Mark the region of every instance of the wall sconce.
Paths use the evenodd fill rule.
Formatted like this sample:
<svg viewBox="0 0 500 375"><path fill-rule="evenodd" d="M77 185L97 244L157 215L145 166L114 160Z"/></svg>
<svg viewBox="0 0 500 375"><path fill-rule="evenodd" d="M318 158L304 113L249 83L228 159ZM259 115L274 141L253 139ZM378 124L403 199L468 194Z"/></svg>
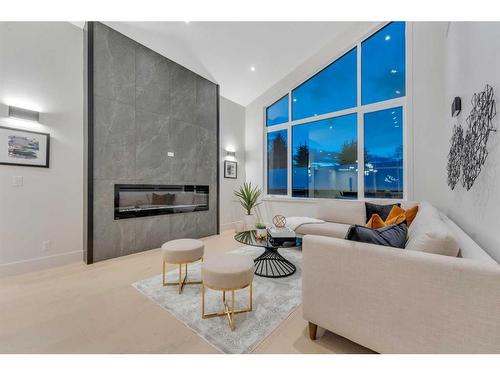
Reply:
<svg viewBox="0 0 500 375"><path fill-rule="evenodd" d="M235 161L236 159L236 151L234 146L232 145L227 145L225 149L226 152L225 159L227 159Z"/></svg>
<svg viewBox="0 0 500 375"><path fill-rule="evenodd" d="M39 122L39 112L12 106L8 106L8 116L11 117L26 120L32 121Z"/></svg>
<svg viewBox="0 0 500 375"><path fill-rule="evenodd" d="M452 117L456 117L461 111L461 98L459 97L455 97L452 103L452 106L451 111Z"/></svg>

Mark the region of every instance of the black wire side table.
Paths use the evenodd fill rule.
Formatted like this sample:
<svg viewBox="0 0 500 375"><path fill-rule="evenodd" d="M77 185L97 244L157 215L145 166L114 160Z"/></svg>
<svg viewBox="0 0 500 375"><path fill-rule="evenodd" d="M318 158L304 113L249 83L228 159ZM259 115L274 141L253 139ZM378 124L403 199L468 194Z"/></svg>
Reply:
<svg viewBox="0 0 500 375"><path fill-rule="evenodd" d="M273 278L279 278L291 276L296 272L296 266L279 253L278 249L296 246L295 242L286 242L279 245L273 244L268 236L262 239L256 236L256 230L250 230L237 233L234 238L239 242L250 246L263 247L265 250L261 255L254 259L255 266L255 270L254 274L262 277Z"/></svg>

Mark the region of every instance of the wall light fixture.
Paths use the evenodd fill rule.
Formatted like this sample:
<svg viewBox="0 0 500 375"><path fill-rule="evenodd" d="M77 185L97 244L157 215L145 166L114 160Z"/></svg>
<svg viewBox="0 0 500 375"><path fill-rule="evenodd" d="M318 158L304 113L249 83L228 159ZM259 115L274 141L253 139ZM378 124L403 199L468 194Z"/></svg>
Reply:
<svg viewBox="0 0 500 375"><path fill-rule="evenodd" d="M11 117L26 120L32 121L39 122L39 117L40 113L39 112L21 108L12 106L8 106L8 116Z"/></svg>

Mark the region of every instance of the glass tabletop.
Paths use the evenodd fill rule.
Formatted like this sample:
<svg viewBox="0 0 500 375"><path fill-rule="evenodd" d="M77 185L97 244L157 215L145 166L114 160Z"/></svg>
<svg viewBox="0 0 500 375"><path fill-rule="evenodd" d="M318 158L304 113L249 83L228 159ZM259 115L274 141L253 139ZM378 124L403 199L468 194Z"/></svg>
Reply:
<svg viewBox="0 0 500 375"><path fill-rule="evenodd" d="M235 240L241 243L248 245L267 248L283 248L292 247L296 246L296 242L292 241L281 243L274 243L268 233L264 238L258 238L256 230L250 230L246 231L239 232L234 236Z"/></svg>

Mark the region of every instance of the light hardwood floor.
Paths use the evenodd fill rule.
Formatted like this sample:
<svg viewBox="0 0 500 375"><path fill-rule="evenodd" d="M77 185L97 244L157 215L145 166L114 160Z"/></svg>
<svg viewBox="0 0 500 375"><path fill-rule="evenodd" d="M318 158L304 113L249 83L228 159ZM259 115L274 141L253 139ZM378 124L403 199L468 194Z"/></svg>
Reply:
<svg viewBox="0 0 500 375"><path fill-rule="evenodd" d="M101 262L88 266L82 263L77 263L32 273L0 278L0 353L216 353L215 349L167 312L131 287L132 282L161 273L161 264L158 249ZM256 348L255 353L369 353L371 351L333 333L318 330L319 339L311 342L307 335L307 322L302 319L301 308L298 308L287 320ZM206 257L238 248L242 245L233 240L233 232L225 232L220 235L204 238Z"/></svg>

